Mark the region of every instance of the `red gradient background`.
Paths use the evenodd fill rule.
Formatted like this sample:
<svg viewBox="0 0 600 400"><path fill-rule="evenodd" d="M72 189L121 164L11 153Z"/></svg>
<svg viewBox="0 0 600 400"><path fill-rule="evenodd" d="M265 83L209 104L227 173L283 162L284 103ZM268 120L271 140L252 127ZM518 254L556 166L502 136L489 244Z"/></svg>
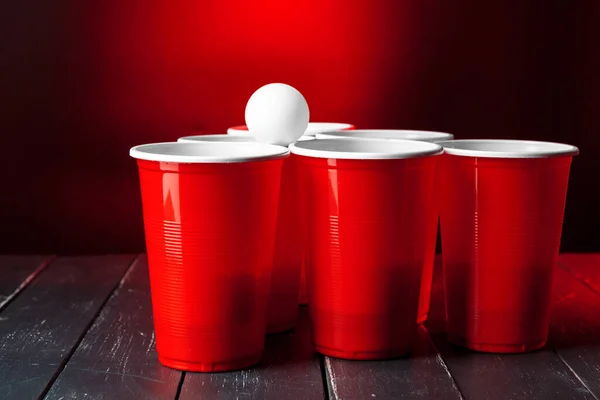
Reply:
<svg viewBox="0 0 600 400"><path fill-rule="evenodd" d="M600 5L597 1L487 2L472 0L374 0L286 1L92 0L6 0L0 6L0 132L4 145L3 189L0 198L1 235L0 252L32 252L75 253L141 251L144 246L140 196L135 162L128 157L128 148L139 143L173 140L197 130L222 133L229 126L242 124L245 101L257 87L273 81L287 82L302 91L310 104L312 121L348 121L362 127L427 129L450 131L460 138L516 138L561 141L580 146L582 154L574 161L563 236L563 251L600 250L600 191L598 187L600 132L600 83L597 75L600 70Z"/></svg>

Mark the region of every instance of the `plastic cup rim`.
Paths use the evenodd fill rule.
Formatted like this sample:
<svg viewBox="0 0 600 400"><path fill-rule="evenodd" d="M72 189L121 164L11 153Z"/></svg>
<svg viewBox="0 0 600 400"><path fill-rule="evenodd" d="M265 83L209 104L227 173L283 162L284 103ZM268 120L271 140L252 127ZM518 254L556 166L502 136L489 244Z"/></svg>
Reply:
<svg viewBox="0 0 600 400"><path fill-rule="evenodd" d="M467 139L465 140L453 140L436 142L444 148L444 153L452 155L470 157L499 158L544 158L562 156L573 156L579 154L579 149L575 146L560 143L540 141L501 139Z"/></svg>
<svg viewBox="0 0 600 400"><path fill-rule="evenodd" d="M286 157L290 152L286 147L256 142L257 143L235 142L199 142L195 143L177 142L160 142L140 145L130 148L130 157L137 159L151 161L182 163L233 163L259 161L272 160Z"/></svg>
<svg viewBox="0 0 600 400"><path fill-rule="evenodd" d="M186 136L178 138L177 142L191 143L216 142L239 143L261 143L249 135L244 136L221 134L208 134L206 135L196 135ZM304 141L315 140L314 136L303 135L297 141Z"/></svg>
<svg viewBox="0 0 600 400"><path fill-rule="evenodd" d="M229 135L244 136L249 136L250 134L248 130L246 125L236 125L238 126L234 126L227 129L227 134Z"/></svg>
<svg viewBox="0 0 600 400"><path fill-rule="evenodd" d="M208 134L206 135L194 135L186 136L178 138L177 142L194 143L212 142L243 143L260 143L252 137L248 135L242 136L223 134Z"/></svg>
<svg viewBox="0 0 600 400"><path fill-rule="evenodd" d="M348 123L332 122L309 122L308 126L304 134L306 136L314 136L319 133L326 131L343 131L353 129L354 125Z"/></svg>
<svg viewBox="0 0 600 400"><path fill-rule="evenodd" d="M356 129L358 130L338 131L333 131L321 132L316 134L317 139L338 139L367 140L371 139L388 140L410 140L435 142L452 140L455 136L447 132L416 130L394 129Z"/></svg>
<svg viewBox="0 0 600 400"><path fill-rule="evenodd" d="M298 142L290 146L291 153L302 156L316 158L359 160L382 160L416 158L421 157L438 155L443 153L443 148L437 144L423 141L401 140L380 140L376 139L368 140L336 139L323 139L303 142Z"/></svg>
<svg viewBox="0 0 600 400"><path fill-rule="evenodd" d="M354 125L348 123L330 122L309 122L308 126L303 136L314 136L322 130L327 131L346 130L354 128ZM227 135L244 136L248 136L250 135L246 125L237 125L239 126L234 126L227 129ZM313 129L311 132L311 128Z"/></svg>

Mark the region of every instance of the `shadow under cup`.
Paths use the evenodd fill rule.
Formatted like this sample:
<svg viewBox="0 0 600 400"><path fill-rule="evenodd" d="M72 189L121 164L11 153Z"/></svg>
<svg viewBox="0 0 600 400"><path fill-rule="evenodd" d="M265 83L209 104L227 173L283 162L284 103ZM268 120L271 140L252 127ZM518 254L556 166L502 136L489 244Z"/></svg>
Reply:
<svg viewBox="0 0 600 400"><path fill-rule="evenodd" d="M441 196L441 226L445 291L449 341L477 351L507 353L531 351L544 346L548 336L553 278L558 256L569 173L572 156L578 153L576 147L552 143L499 140L460 140L441 143L447 152L440 159L439 188Z"/></svg>
<svg viewBox="0 0 600 400"><path fill-rule="evenodd" d="M292 157L297 163L303 212L306 223L307 240L309 311L313 326L313 341L317 351L328 356L351 359L380 359L397 357L409 351L415 328L419 299L421 276L427 250L435 240L435 207L433 199L435 164L442 147L430 143L406 141L389 141L317 140L291 145Z"/></svg>
<svg viewBox="0 0 600 400"><path fill-rule="evenodd" d="M223 371L242 368L255 364L260 360L264 344L267 298L269 289L282 164L288 153L284 147L246 143L159 143L139 146L131 149L131 156L138 159L157 349L160 362L168 367L189 371Z"/></svg>

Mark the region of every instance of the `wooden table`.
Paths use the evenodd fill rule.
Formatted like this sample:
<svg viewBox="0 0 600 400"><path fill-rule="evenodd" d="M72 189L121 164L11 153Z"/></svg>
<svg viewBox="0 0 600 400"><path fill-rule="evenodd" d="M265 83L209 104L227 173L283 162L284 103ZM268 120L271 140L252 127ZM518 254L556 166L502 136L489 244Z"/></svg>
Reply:
<svg viewBox="0 0 600 400"><path fill-rule="evenodd" d="M518 399L600 399L600 254L563 254L557 267L553 315L549 345L540 351L521 355L500 355L475 353L449 345L445 339L443 304L438 261L430 318L426 325L418 328L413 352L410 357L385 362L353 362L318 356L312 349L306 307L301 307L299 327L291 333L268 336L263 363L254 368L238 372L209 374L183 373L163 367L157 361L151 313L146 257L131 255L64 257L42 256L0 256L0 399L291 399Z"/></svg>

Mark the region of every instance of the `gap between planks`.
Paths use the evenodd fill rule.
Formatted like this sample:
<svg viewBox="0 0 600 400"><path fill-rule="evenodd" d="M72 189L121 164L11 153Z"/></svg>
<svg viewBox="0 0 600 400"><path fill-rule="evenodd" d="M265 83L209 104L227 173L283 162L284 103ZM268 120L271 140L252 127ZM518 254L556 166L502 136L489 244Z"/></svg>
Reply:
<svg viewBox="0 0 600 400"><path fill-rule="evenodd" d="M334 399L336 398L335 389L335 382L332 380L330 385L330 379L327 378L330 374L329 370L330 366L328 358L320 354L318 354L321 373L321 377L323 382L323 391L325 400Z"/></svg>
<svg viewBox="0 0 600 400"><path fill-rule="evenodd" d="M118 289L121 288L127 277L132 270L132 266L137 262L141 254L137 254L128 265L123 275L119 281L112 289L110 293L102 303L81 334L67 355L62 361L57 370L56 370L44 389L39 395L38 399L44 399L76 351L89 330L93 325L110 299L112 299Z"/></svg>
<svg viewBox="0 0 600 400"><path fill-rule="evenodd" d="M180 380L178 384L176 393L174 399L175 400L179 400L179 399L186 375L187 374L185 371L181 371L181 375Z"/></svg>
<svg viewBox="0 0 600 400"><path fill-rule="evenodd" d="M43 261L41 263L21 284L0 303L0 312L2 312L32 281L57 258L56 255L50 255Z"/></svg>

